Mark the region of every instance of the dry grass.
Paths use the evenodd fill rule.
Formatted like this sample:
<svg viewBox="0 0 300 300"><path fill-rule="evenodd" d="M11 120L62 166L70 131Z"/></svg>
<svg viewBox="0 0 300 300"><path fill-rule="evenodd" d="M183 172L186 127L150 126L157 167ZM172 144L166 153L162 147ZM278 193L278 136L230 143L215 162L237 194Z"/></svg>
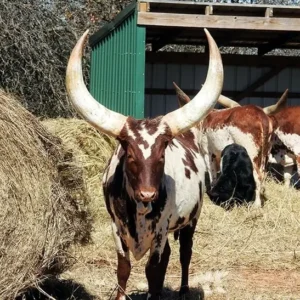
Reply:
<svg viewBox="0 0 300 300"><path fill-rule="evenodd" d="M258 210L245 207L234 208L230 211L226 211L210 202L206 196L194 239L194 251L190 270L191 278L192 295L189 299L199 299L202 288L207 299L296 299L300 297L300 221L299 217L300 209L299 191L289 189L269 179L266 183L266 192L267 200L264 208ZM100 165L106 161L106 151L105 156L99 163L99 169L92 175L93 191L98 191L93 203L93 209L96 215L95 230L92 235L93 243L82 247L73 247L73 253L78 261L72 268L63 274L62 278L75 280L86 288L90 295L94 295L98 299L113 299L117 283L116 272L116 255L110 229L110 220L106 211L101 191L101 176L96 173L104 168ZM178 299L178 292L180 281L180 268L178 250L178 243L170 236L172 251L165 284L164 300ZM144 299L144 293L147 287L144 269L147 259L146 257L138 262L132 260L133 268L129 281L128 294L131 299ZM76 129L71 133L66 132L65 138L61 134L62 139L76 136ZM71 127L75 127L77 122L81 126L89 126L79 121L71 120ZM100 155L97 150L92 153L92 160L96 154ZM90 162L93 164L98 162L98 158ZM109 152L114 148L110 146Z"/></svg>
<svg viewBox="0 0 300 300"><path fill-rule="evenodd" d="M66 152L62 150L60 140L46 131L39 121L25 109L11 96L0 90L0 139L1 143L0 152L0 278L0 299L12 299L28 288L37 285L47 278L49 274L55 274L61 272L68 263L69 257L65 251L70 244L80 241L88 236L90 231L90 226L83 206L79 207L70 193L74 185L83 188L80 184L80 170L76 173L69 172L68 180L61 174L68 171L68 162L65 157Z"/></svg>
<svg viewBox="0 0 300 300"><path fill-rule="evenodd" d="M198 299L202 288L207 299L285 299L295 299L300 296L300 232L299 219L300 205L299 192L289 189L272 181L267 181L266 188L268 201L263 209L257 210L243 207L235 208L231 211L226 211L210 202L206 196L203 209L194 238L194 251L190 270L191 276L190 282L193 289L191 299ZM113 242L110 231L110 221L104 208L100 217L102 221L93 236L94 244L76 249L75 254L78 259L77 264L70 270L63 274L64 278L72 278L84 285L88 291L99 299L109 299L114 292L117 283L116 278L116 258ZM169 289L165 290L163 300L178 299L178 295L175 291L179 291L180 277L180 269L178 249L178 244L170 234L172 252L165 284ZM132 299L142 299L147 287L144 269L147 257L138 262L133 260L133 267L129 282L128 293Z"/></svg>
<svg viewBox="0 0 300 300"><path fill-rule="evenodd" d="M72 154L72 161L71 163L74 167L82 170L82 175L85 187L84 191L78 189L77 194L78 199L82 199L82 193L86 197L85 202L88 204L90 212L96 223L103 210L102 179L102 174L109 158L116 145L116 140L106 135L101 134L86 122L82 120L74 119L68 119L61 118L57 119L48 119L41 122L47 129L50 132L61 139L64 147L65 151Z"/></svg>

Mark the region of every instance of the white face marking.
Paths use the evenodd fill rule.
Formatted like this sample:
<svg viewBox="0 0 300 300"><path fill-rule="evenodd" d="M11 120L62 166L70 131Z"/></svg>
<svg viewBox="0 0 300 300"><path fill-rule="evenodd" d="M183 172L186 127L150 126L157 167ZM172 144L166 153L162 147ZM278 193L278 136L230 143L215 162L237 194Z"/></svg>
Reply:
<svg viewBox="0 0 300 300"><path fill-rule="evenodd" d="M144 140L148 143L149 146L147 147L146 148L144 144L139 145L140 150L141 150L144 157L144 159L146 159L150 157L151 153L151 148L155 142L158 136L165 133L166 131L166 124L162 123L160 123L157 129L154 134L149 134L149 133L144 124L141 125L142 129L139 132L139 133L143 139ZM135 134L132 130L131 131L126 123L128 134L128 135L134 139L136 139L137 138Z"/></svg>

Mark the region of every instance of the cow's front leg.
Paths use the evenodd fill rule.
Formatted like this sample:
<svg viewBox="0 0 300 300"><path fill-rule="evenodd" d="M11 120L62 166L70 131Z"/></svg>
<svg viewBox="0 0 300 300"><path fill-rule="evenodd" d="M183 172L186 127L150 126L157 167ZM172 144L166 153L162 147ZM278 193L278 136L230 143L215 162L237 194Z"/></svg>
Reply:
<svg viewBox="0 0 300 300"><path fill-rule="evenodd" d="M171 251L168 241L167 239L164 244L163 242L160 243L155 243L155 246L151 247L150 256L146 268L146 275L148 282L148 286L149 288L148 293L147 300L159 300L162 291L163 285ZM161 250L164 246L163 251Z"/></svg>
<svg viewBox="0 0 300 300"><path fill-rule="evenodd" d="M117 272L118 286L118 290L116 298L116 300L125 300L126 298L125 294L126 286L128 279L130 275L131 267L129 253L129 251L127 247L122 241L118 233L115 223L112 223L112 229L113 235L115 242L117 254L118 261Z"/></svg>
<svg viewBox="0 0 300 300"><path fill-rule="evenodd" d="M192 253L193 241L193 237L197 221L195 218L191 223L182 229L181 229L179 234L180 250L180 259L181 267L182 271L181 286L179 294L181 298L185 298L185 296L189 291L189 283L188 285L189 277L189 267L191 259Z"/></svg>

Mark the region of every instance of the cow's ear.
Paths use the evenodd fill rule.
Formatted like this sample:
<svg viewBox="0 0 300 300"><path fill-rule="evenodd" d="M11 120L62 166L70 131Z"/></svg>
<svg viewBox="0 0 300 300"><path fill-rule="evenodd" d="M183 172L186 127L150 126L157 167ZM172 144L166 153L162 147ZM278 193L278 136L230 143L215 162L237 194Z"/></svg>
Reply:
<svg viewBox="0 0 300 300"><path fill-rule="evenodd" d="M190 98L177 86L175 82L173 82L174 87L177 95L179 107L181 107L188 103L189 101L190 103Z"/></svg>

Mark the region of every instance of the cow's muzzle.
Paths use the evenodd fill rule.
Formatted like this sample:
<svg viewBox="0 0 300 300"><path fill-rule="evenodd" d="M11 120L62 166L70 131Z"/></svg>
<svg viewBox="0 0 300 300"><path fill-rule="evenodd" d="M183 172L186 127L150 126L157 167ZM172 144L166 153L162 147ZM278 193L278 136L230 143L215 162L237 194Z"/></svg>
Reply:
<svg viewBox="0 0 300 300"><path fill-rule="evenodd" d="M136 199L143 202L151 202L157 199L157 194L158 194L156 189L152 187L143 187L137 191L136 192Z"/></svg>

